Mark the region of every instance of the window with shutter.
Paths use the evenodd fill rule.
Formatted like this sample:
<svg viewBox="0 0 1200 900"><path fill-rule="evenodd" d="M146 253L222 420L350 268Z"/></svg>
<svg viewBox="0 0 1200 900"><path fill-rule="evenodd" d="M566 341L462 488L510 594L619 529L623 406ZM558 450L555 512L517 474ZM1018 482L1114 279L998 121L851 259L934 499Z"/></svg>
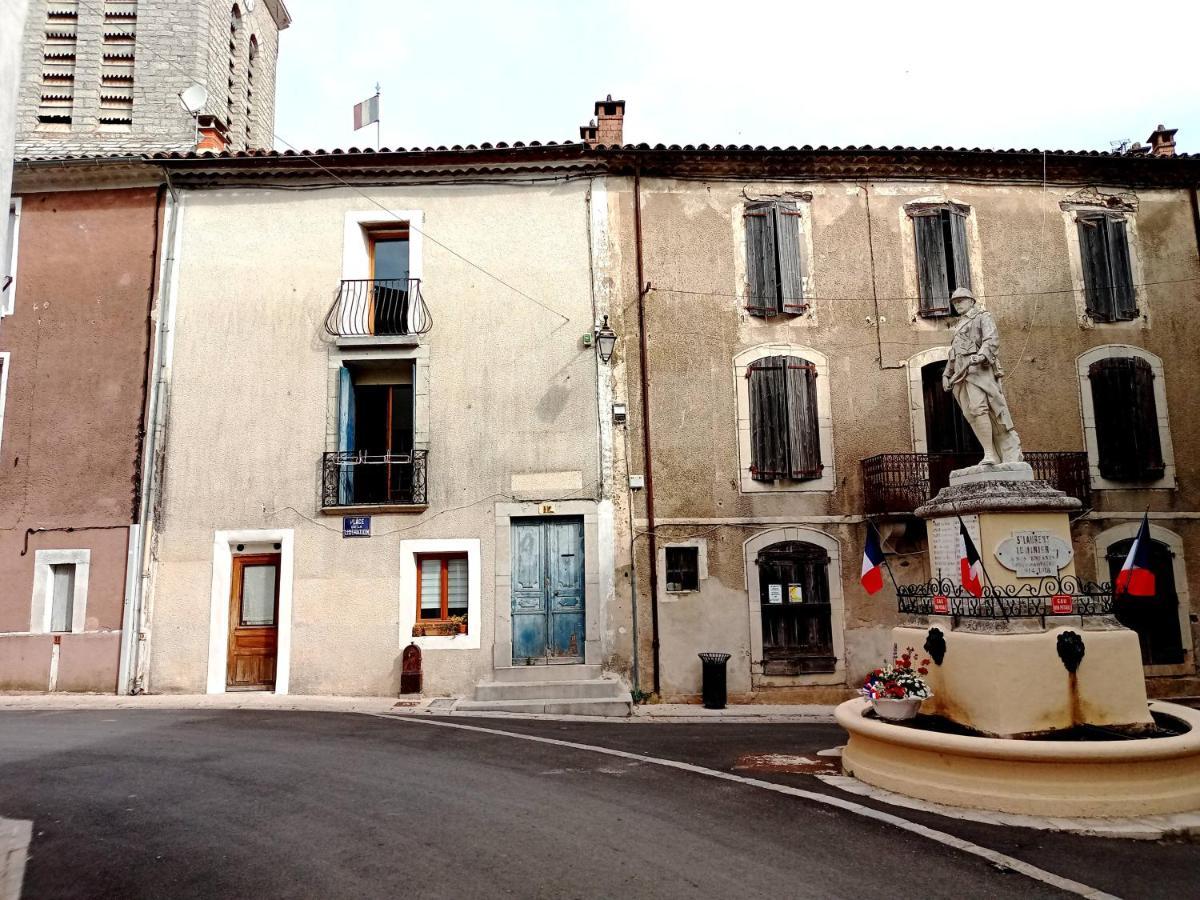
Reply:
<svg viewBox="0 0 1200 900"><path fill-rule="evenodd" d="M913 220L920 302L920 315L927 317L940 317L954 314L949 298L958 287L972 287L966 231L967 211L957 206L920 207L909 212Z"/></svg>
<svg viewBox="0 0 1200 900"><path fill-rule="evenodd" d="M1129 251L1126 220L1120 216L1099 212L1080 214L1077 218L1081 262L1084 279L1087 315L1095 321L1106 322L1132 320L1138 316Z"/></svg>
<svg viewBox="0 0 1200 900"><path fill-rule="evenodd" d="M823 471L821 456L815 366L803 358L791 356L773 356L754 362L748 367L751 446L750 474L757 481L771 481L780 479L807 480L819 478Z"/></svg>
<svg viewBox="0 0 1200 900"><path fill-rule="evenodd" d="M779 314L801 314L808 309L803 293L803 272L800 242L800 219L802 215L795 202L787 201L748 203L744 213L746 232L748 290L747 311L757 316L771 316Z"/></svg>
<svg viewBox="0 0 1200 900"><path fill-rule="evenodd" d="M1163 477L1165 470L1154 390L1154 374L1149 362L1142 358L1110 357L1092 363L1088 371L1094 411L1099 470L1104 479L1121 482L1144 482L1155 481Z"/></svg>

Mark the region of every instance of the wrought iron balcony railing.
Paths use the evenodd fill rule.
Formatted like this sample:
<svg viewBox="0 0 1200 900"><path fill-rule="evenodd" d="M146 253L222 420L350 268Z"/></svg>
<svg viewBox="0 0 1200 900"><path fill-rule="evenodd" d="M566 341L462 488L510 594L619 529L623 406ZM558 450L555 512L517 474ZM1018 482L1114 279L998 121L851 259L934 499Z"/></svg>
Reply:
<svg viewBox="0 0 1200 900"><path fill-rule="evenodd" d="M428 333L432 327L432 317L422 295L420 279L362 279L358 280L343 280L337 297L325 319L326 332L336 337L371 337L420 335Z"/></svg>
<svg viewBox="0 0 1200 900"><path fill-rule="evenodd" d="M948 485L950 471L979 463L979 453L886 453L862 459L866 513L871 514L910 514ZM1024 458L1033 469L1034 477L1080 500L1086 509L1092 506L1087 453L1072 451L1033 451L1024 453Z"/></svg>
<svg viewBox="0 0 1200 900"><path fill-rule="evenodd" d="M415 449L406 453L371 454L365 451L343 451L327 452L323 455L322 472L322 508L377 506L424 506L427 502L427 449Z"/></svg>

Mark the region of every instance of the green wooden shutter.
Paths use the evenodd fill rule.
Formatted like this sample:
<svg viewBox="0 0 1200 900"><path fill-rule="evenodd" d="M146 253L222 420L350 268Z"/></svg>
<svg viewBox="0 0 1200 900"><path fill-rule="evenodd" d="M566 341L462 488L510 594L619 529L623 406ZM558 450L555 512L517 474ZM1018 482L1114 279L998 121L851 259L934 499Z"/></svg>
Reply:
<svg viewBox="0 0 1200 900"><path fill-rule="evenodd" d="M789 477L798 480L808 480L819 478L823 471L821 455L816 381L817 375L815 365L801 358L787 356L786 382L788 410L788 463Z"/></svg>
<svg viewBox="0 0 1200 900"><path fill-rule="evenodd" d="M1100 473L1106 479L1122 482L1143 482L1159 480L1165 472L1159 433L1152 367L1142 358L1114 358L1099 360L1088 368L1095 419Z"/></svg>
<svg viewBox="0 0 1200 900"><path fill-rule="evenodd" d="M744 214L746 233L747 270L749 286L749 295L746 308L752 315L771 316L779 311L779 286L775 224L775 211L772 203L751 203L746 206Z"/></svg>
<svg viewBox="0 0 1200 900"><path fill-rule="evenodd" d="M789 477L790 471L787 452L788 420L786 374L786 357L769 357L752 363L747 372L750 408L751 454L750 467L751 475L754 480L767 481Z"/></svg>
<svg viewBox="0 0 1200 900"><path fill-rule="evenodd" d="M1125 220L1109 216L1105 218L1109 268L1109 280L1112 287L1113 315L1117 320L1132 320L1138 316L1127 235L1127 224Z"/></svg>
<svg viewBox="0 0 1200 900"><path fill-rule="evenodd" d="M913 214L920 301L920 315L925 316L948 316L951 311L949 299L947 263L940 211L932 210Z"/></svg>
<svg viewBox="0 0 1200 900"><path fill-rule="evenodd" d="M787 314L802 314L807 308L803 290L803 275L800 242L800 230L801 214L795 202L780 202L774 205L778 259L780 310Z"/></svg>

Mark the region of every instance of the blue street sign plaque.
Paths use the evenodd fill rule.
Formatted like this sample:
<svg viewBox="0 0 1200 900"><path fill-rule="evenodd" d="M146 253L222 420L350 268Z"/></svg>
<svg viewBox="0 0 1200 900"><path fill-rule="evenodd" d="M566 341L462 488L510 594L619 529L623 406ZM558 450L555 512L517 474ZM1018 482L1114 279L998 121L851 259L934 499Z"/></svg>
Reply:
<svg viewBox="0 0 1200 900"><path fill-rule="evenodd" d="M343 516L343 538L358 537L371 537L371 516Z"/></svg>

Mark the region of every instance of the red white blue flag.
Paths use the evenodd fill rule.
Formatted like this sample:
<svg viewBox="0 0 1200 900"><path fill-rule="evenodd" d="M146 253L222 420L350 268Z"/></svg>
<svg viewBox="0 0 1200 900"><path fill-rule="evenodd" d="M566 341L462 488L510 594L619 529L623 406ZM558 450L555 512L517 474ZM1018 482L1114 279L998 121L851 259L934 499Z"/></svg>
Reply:
<svg viewBox="0 0 1200 900"><path fill-rule="evenodd" d="M864 548L860 581L864 589L869 595L873 595L881 590L884 584L883 575L884 557L880 544L877 530L873 524L868 522L866 541Z"/></svg>
<svg viewBox="0 0 1200 900"><path fill-rule="evenodd" d="M963 588L976 597L981 597L983 592L983 568L980 556L967 530L964 522L960 519L960 533L959 537L960 559L960 575Z"/></svg>
<svg viewBox="0 0 1200 900"><path fill-rule="evenodd" d="M379 94L375 95L354 106L354 130L358 130L368 125L379 121Z"/></svg>
<svg viewBox="0 0 1200 900"><path fill-rule="evenodd" d="M1148 514L1145 514L1133 544L1116 579L1116 593L1137 596L1152 596L1156 593L1155 575L1149 564L1149 545L1150 541L1148 521Z"/></svg>

